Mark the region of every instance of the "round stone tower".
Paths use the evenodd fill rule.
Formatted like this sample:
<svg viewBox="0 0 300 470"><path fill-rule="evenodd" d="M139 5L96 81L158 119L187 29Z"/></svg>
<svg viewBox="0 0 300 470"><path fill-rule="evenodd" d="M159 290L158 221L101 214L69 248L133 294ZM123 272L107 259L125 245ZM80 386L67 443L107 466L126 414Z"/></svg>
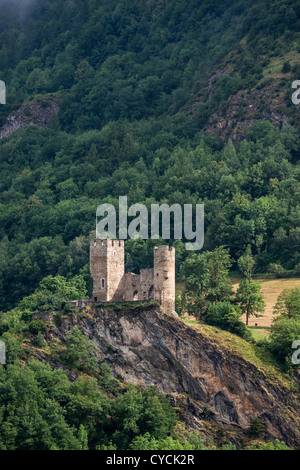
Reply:
<svg viewBox="0 0 300 470"><path fill-rule="evenodd" d="M175 310L175 248L167 246L159 246L154 248L154 299L160 303L162 312L168 314L174 314Z"/></svg>

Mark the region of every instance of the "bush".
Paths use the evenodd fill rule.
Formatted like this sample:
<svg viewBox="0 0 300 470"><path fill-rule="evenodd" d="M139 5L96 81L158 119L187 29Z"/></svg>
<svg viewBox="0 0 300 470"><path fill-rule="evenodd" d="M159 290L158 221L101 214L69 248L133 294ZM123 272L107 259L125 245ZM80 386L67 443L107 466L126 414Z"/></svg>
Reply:
<svg viewBox="0 0 300 470"><path fill-rule="evenodd" d="M300 339L300 319L278 318L273 324L271 329L271 333L269 338L270 342L270 348L273 353L277 356L280 361L291 364L292 362L292 355L294 351L292 347L293 342Z"/></svg>
<svg viewBox="0 0 300 470"><path fill-rule="evenodd" d="M41 332L39 332L34 339L33 343L34 345L35 346L39 348L39 347L43 347L45 345L45 341L43 336Z"/></svg>
<svg viewBox="0 0 300 470"><path fill-rule="evenodd" d="M34 320L29 324L28 329L29 332L34 335L38 335L39 333L44 334L47 332L48 328L44 321L42 320L36 319L38 320Z"/></svg>
<svg viewBox="0 0 300 470"><path fill-rule="evenodd" d="M264 434L265 432L265 426L259 418L252 418L250 421L250 425L247 431L247 434L251 437L258 437Z"/></svg>
<svg viewBox="0 0 300 470"><path fill-rule="evenodd" d="M285 276L285 272L283 268L280 264L272 263L271 265L270 263L269 269L271 272L275 274L276 278L281 278Z"/></svg>
<svg viewBox="0 0 300 470"><path fill-rule="evenodd" d="M274 443L272 442L263 443L259 442L245 448L245 450L291 450L285 443L280 441L277 438Z"/></svg>
<svg viewBox="0 0 300 470"><path fill-rule="evenodd" d="M241 310L235 305L234 305L228 301L219 302L210 306L207 313L205 317L205 321L210 325L217 326L223 329L249 340L251 339L251 334L245 324L240 320L241 314Z"/></svg>

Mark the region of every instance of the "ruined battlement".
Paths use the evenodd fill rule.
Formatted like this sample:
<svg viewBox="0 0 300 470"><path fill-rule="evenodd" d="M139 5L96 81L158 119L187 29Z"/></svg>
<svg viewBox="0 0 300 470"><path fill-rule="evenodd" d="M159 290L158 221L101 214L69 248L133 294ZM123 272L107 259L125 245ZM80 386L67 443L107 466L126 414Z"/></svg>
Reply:
<svg viewBox="0 0 300 470"><path fill-rule="evenodd" d="M162 246L154 247L154 268L148 269L141 269L140 274L126 273L124 267L125 262L124 247L124 240L94 239L90 243L90 270L93 281L93 291L92 302L99 302L145 301L154 300L159 302L164 313L171 314L175 313L175 248L167 246Z"/></svg>

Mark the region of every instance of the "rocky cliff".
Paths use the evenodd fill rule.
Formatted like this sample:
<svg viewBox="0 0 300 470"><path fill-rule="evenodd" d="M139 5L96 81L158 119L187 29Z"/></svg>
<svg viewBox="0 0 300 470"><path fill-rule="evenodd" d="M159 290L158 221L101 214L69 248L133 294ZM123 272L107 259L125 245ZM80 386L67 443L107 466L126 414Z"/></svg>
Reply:
<svg viewBox="0 0 300 470"><path fill-rule="evenodd" d="M31 126L35 126L39 128L46 128L50 120L51 116L59 111L58 98L53 96L52 98L44 99L39 102L28 104L23 105L17 110L12 112L7 118L5 123L0 129L0 138L8 137L19 129Z"/></svg>
<svg viewBox="0 0 300 470"><path fill-rule="evenodd" d="M204 327L190 327L180 320L160 313L153 307L116 311L112 308L105 309L86 307L80 312L59 316L59 322L55 321L55 314L37 314L50 325L46 337L48 344L59 341L64 343L68 331L76 326L95 344L98 362L105 362L111 367L113 375L117 377L122 376L126 382L133 382L142 386L155 385L162 392L170 395L173 403L178 409L181 416L191 428L199 430L205 429L204 423L209 420L211 426L230 430L244 436L252 418L259 418L266 428L268 439L280 438L293 448L299 447L300 437L299 405L296 393L291 392L288 381L274 371L267 373L253 362L236 353L230 344L234 341L234 337L226 333L229 346L217 339L224 333L211 328L209 335ZM47 353L38 351L39 359L47 360Z"/></svg>
<svg viewBox="0 0 300 470"><path fill-rule="evenodd" d="M289 79L283 75L280 75L272 79L263 79L254 90L250 89L240 90L230 95L226 100L222 109L210 110L207 120L203 125L203 130L206 135L214 134L219 136L223 142L230 140L235 144L245 139L247 132L255 120L267 120L277 127L287 126L292 125L288 116L289 112L285 101L286 85ZM186 114L192 119L198 119L197 112L197 106L203 102L209 106L217 92L220 91L221 86L218 82L218 78L231 73L227 69L225 74L219 69L208 81L207 85L200 90L194 98L192 102L186 109Z"/></svg>

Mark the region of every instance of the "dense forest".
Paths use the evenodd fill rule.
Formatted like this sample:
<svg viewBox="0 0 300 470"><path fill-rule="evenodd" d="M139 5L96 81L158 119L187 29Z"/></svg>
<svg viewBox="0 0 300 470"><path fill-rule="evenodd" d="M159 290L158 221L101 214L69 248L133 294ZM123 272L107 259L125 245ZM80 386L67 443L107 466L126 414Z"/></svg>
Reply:
<svg viewBox="0 0 300 470"><path fill-rule="evenodd" d="M45 130L34 127L24 128L0 141L1 174L0 179L0 271L1 309L13 308L23 296L32 293L42 279L48 275L72 276L81 273L88 279L88 240L94 233L95 210L103 201L117 205L119 195L127 195L129 203L199 203L205 203L205 250L227 245L235 262L249 245L257 259L257 271L266 272L270 263L281 263L285 269L292 270L299 264L299 172L298 159L300 146L297 131L297 107L290 103L291 81L297 78L299 51L299 5L297 1L274 2L266 1L215 2L209 1L100 1L94 0L46 1L32 2L16 17L11 2L3 2L0 49L1 79L7 83L7 105L0 108L0 118L3 125L7 116L22 105L42 102L46 108L49 97L59 99L59 112L53 115ZM242 90L253 96L277 76L270 75L272 63L279 62L286 71L275 91L282 101L282 107L292 125L276 126L263 118L263 102L245 137L235 143L203 130L209 117L227 108L228 98ZM131 241L127 242L127 269L134 270L151 266L153 242ZM212 91L204 90L211 76L223 69ZM187 254L180 243L176 241L178 267ZM245 110L241 109L238 117L242 121ZM287 65L286 54L291 58Z"/></svg>

